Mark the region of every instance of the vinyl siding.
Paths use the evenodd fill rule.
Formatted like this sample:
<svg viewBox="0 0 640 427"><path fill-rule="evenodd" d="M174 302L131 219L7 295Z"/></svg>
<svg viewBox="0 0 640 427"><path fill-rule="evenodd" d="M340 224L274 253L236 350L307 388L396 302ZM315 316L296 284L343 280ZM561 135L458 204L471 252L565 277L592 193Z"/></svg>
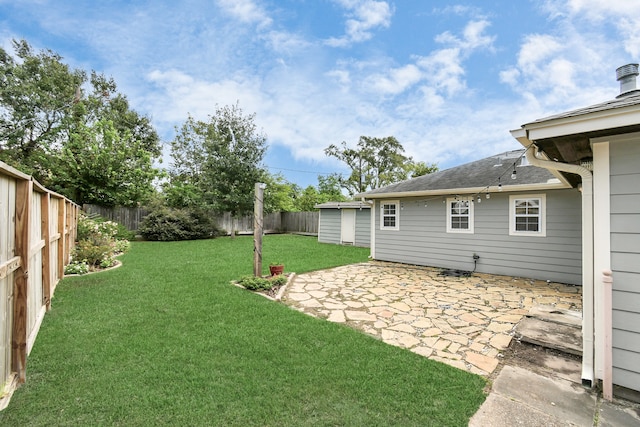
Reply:
<svg viewBox="0 0 640 427"><path fill-rule="evenodd" d="M640 140L624 140L610 143L610 156L611 266L614 274L613 297L613 382L624 387L640 391L640 189L637 184L640 180L640 170L637 165L640 160Z"/></svg>
<svg viewBox="0 0 640 427"><path fill-rule="evenodd" d="M379 215L376 215L376 259L381 260L464 270L474 270L473 254L479 255L476 272L517 276L581 285L581 195L576 189L546 191L546 237L509 236L509 194L526 195L530 193L492 193L490 199L481 198L481 203L474 203L474 233L447 233L446 205L443 197L427 198L408 198L400 200L399 231L379 230ZM379 209L380 205L378 201L375 208Z"/></svg>
<svg viewBox="0 0 640 427"><path fill-rule="evenodd" d="M355 246L370 247L371 229L371 213L370 209L356 210L356 217Z"/></svg>
<svg viewBox="0 0 640 427"><path fill-rule="evenodd" d="M341 244L341 209L321 209L320 213L318 239L319 242L324 243ZM370 227L371 215L370 209L356 209L355 222L355 246L370 247L371 225Z"/></svg>
<svg viewBox="0 0 640 427"><path fill-rule="evenodd" d="M340 244L341 236L341 211L338 209L321 209L320 212L319 222L318 241L324 243Z"/></svg>

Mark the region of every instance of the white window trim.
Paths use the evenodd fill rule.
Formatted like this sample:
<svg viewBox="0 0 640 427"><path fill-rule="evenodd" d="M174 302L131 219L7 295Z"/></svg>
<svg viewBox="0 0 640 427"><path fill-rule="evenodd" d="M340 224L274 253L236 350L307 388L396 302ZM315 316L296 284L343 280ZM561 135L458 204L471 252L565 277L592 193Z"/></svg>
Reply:
<svg viewBox="0 0 640 427"><path fill-rule="evenodd" d="M509 235L514 236L544 237L546 237L546 194L523 194L519 195L509 195ZM515 210L515 201L525 199L540 199L540 229L538 232L524 231L516 231Z"/></svg>
<svg viewBox="0 0 640 427"><path fill-rule="evenodd" d="M474 205L473 200L469 199L470 200L451 198L446 198L446 207L447 229L447 233L455 233L474 234ZM456 201L467 202L469 203L469 229L456 229L452 228L451 203Z"/></svg>
<svg viewBox="0 0 640 427"><path fill-rule="evenodd" d="M380 202L380 230L388 230L397 231L399 230L400 212L400 204L399 200L384 200ZM395 226L392 227L388 226L384 226L384 217L385 219L384 210L384 205L395 205Z"/></svg>

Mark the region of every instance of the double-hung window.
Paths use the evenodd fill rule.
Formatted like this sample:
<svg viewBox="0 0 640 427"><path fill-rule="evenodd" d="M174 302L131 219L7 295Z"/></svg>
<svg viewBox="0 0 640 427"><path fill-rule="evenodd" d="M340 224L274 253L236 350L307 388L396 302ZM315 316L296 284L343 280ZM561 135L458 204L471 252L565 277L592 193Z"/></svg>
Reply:
<svg viewBox="0 0 640 427"><path fill-rule="evenodd" d="M473 201L468 200L460 200L451 198L447 200L447 232L452 233L474 233Z"/></svg>
<svg viewBox="0 0 640 427"><path fill-rule="evenodd" d="M381 210L380 223L380 230L399 230L399 201L382 201L380 205Z"/></svg>
<svg viewBox="0 0 640 427"><path fill-rule="evenodd" d="M539 194L535 195L524 195L510 196L510 235L535 236L546 237L546 198L544 194Z"/></svg>

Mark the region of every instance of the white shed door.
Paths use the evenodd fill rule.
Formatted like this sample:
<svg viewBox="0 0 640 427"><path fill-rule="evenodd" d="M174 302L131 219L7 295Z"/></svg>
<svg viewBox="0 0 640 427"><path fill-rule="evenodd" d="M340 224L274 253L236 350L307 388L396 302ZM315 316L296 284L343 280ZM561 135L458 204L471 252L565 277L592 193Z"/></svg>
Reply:
<svg viewBox="0 0 640 427"><path fill-rule="evenodd" d="M355 244L355 227L356 209L342 209L341 220L341 243L346 244Z"/></svg>

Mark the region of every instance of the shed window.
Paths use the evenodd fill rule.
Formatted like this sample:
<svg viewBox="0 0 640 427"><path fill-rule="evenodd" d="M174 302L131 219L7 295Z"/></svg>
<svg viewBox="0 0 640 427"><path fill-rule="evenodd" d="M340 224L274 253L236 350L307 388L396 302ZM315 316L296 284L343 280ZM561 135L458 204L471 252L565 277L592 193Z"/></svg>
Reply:
<svg viewBox="0 0 640 427"><path fill-rule="evenodd" d="M546 216L545 212L546 208L545 203L546 201L545 194L539 195L515 196L510 196L510 235L541 236L546 236Z"/></svg>
<svg viewBox="0 0 640 427"><path fill-rule="evenodd" d="M447 199L447 232L452 233L473 233L474 231L473 202L468 200Z"/></svg>
<svg viewBox="0 0 640 427"><path fill-rule="evenodd" d="M390 230L399 230L399 201L387 201L381 203L381 213L380 228Z"/></svg>

